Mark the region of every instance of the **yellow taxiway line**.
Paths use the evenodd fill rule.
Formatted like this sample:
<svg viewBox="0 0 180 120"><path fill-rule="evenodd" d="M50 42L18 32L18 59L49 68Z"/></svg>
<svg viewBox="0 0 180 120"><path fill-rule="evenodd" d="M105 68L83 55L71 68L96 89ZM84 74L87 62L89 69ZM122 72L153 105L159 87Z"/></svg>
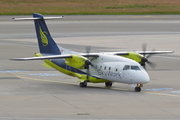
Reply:
<svg viewBox="0 0 180 120"><path fill-rule="evenodd" d="M27 77L20 75L22 76L18 75L10 75L0 74L2 76L12 77L16 77L26 79L37 81L49 82L60 83L65 84L78 85L75 83L63 82L59 81L55 81L42 79L33 78ZM161 93L155 91L153 92L141 91L142 93L153 94L164 96L177 97L179 97L180 99L180 95L169 94ZM102 87L100 88L107 89L117 90L126 91L132 91L127 89L114 88L106 87Z"/></svg>

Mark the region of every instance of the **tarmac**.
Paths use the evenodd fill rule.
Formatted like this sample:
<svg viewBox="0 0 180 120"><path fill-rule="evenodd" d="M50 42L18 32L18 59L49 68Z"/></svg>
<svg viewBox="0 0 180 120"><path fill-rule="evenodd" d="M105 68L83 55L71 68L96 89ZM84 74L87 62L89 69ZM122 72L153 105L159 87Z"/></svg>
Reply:
<svg viewBox="0 0 180 120"><path fill-rule="evenodd" d="M148 59L157 65L154 69L147 65L147 71L150 77L150 82L144 85L140 93L134 92L134 86L115 82L111 88L105 87L104 83L95 84L90 82L86 88L80 88L76 78L65 75L53 69L49 69L43 66L42 65L43 61L11 61L8 59L12 58L33 57L34 53L39 52L33 21L10 21L10 18L15 17L32 17L30 16L0 16L0 101L0 120L62 120L80 120L78 119L87 120L104 120L127 119L180 119L179 111L180 111L180 69L180 51L179 47L180 43L180 15L170 15L126 16L104 16L93 15L91 16L67 16L62 20L55 20L47 21L47 25L52 36L57 43L61 46L75 51L84 52L86 51L86 46L91 46L91 52L114 51L129 51L142 50L142 44L147 43L147 50L169 50L176 51L172 54L155 55Z"/></svg>

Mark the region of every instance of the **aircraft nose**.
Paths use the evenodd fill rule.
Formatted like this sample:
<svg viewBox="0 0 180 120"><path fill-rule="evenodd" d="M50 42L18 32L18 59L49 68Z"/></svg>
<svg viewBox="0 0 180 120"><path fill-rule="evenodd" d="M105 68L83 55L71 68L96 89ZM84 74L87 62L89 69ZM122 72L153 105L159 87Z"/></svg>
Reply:
<svg viewBox="0 0 180 120"><path fill-rule="evenodd" d="M139 81L139 84L145 84L149 82L150 80L149 76L146 71L143 71L139 72L138 76L140 77L137 77L137 81Z"/></svg>
<svg viewBox="0 0 180 120"><path fill-rule="evenodd" d="M149 75L145 72L143 79L144 83L148 83L150 80Z"/></svg>

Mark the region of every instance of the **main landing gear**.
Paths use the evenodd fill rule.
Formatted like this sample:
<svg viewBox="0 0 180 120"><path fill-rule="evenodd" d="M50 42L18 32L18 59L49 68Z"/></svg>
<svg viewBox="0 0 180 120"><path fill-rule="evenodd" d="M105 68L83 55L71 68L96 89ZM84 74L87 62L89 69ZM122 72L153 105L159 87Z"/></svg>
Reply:
<svg viewBox="0 0 180 120"><path fill-rule="evenodd" d="M79 86L82 87L87 87L87 81L83 81L85 82L80 82ZM112 82L105 82L106 87L111 87L112 86Z"/></svg>
<svg viewBox="0 0 180 120"><path fill-rule="evenodd" d="M105 82L106 87L111 87L112 86L112 82Z"/></svg>
<svg viewBox="0 0 180 120"><path fill-rule="evenodd" d="M85 82L80 82L80 85L79 83L80 87L87 87L87 81L83 81Z"/></svg>
<svg viewBox="0 0 180 120"><path fill-rule="evenodd" d="M136 84L136 87L134 88L135 92L140 92L141 91L141 87L144 85L141 84Z"/></svg>

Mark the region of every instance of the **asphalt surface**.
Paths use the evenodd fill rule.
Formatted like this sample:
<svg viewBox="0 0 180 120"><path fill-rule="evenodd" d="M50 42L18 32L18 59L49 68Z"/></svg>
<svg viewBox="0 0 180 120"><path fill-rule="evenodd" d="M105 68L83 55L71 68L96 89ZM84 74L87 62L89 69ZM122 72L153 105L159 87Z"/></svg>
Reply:
<svg viewBox="0 0 180 120"><path fill-rule="evenodd" d="M36 37L33 21L9 21L13 16L0 16L0 81L0 119L9 120L39 120L50 119L54 120L65 119L93 119L97 120L102 119L180 119L180 79L180 63L179 65L180 57L179 41L180 35L180 16L176 15L165 16L165 15L159 16L67 16L62 20L58 20L46 21L52 36L60 46L76 51L85 52L86 46L91 46L91 52L114 51L127 51L142 50L142 44L147 43L147 50L171 50L176 52L172 54L153 56L148 60L156 63L156 67L152 68L147 64L147 70L151 79L149 83L144 85L141 93L134 92L133 86L124 84L116 83L113 84L112 88L106 88L103 83L95 84L89 83L87 88L80 88L77 78L67 76L53 69L49 69L42 66L43 61L26 61L24 62L10 61L9 58L26 57L32 57L34 53L39 52ZM17 17L32 17L30 16L14 16Z"/></svg>

